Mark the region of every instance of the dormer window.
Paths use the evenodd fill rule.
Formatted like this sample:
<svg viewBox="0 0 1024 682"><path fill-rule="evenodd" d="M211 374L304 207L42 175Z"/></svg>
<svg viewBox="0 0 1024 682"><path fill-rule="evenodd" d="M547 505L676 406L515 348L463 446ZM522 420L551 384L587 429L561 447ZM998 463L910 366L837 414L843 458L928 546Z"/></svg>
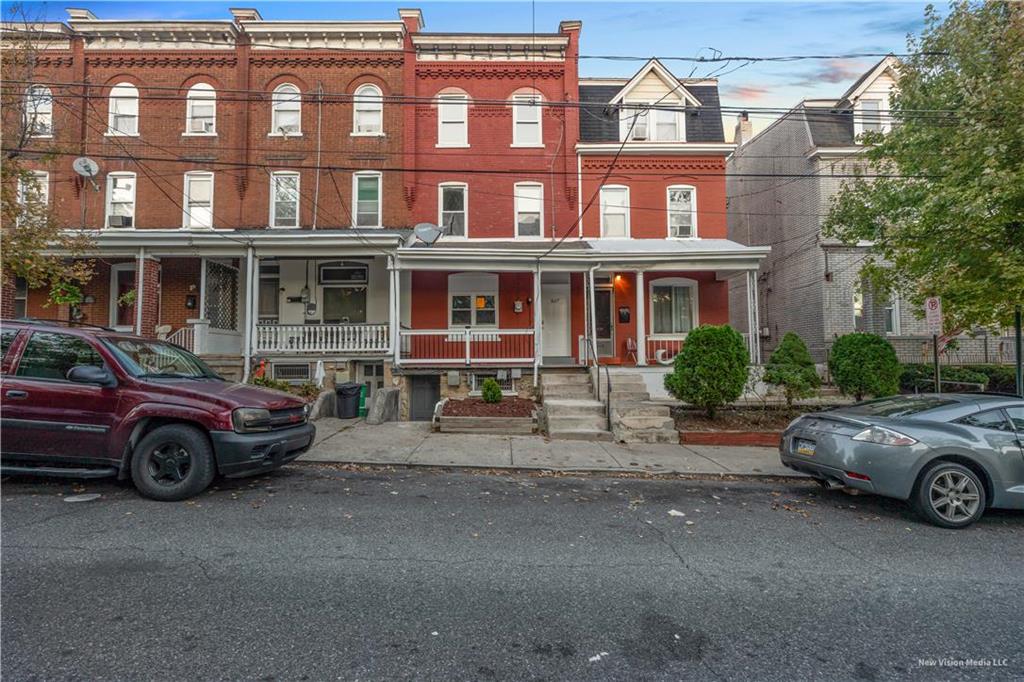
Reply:
<svg viewBox="0 0 1024 682"><path fill-rule="evenodd" d="M642 141L665 142L684 141L682 104L676 102L652 103L635 103L623 105L620 115L620 139L628 134L630 141Z"/></svg>
<svg viewBox="0 0 1024 682"><path fill-rule="evenodd" d="M863 131L882 131L883 128L881 118L881 101L876 99L866 99L860 101L860 109L861 127Z"/></svg>

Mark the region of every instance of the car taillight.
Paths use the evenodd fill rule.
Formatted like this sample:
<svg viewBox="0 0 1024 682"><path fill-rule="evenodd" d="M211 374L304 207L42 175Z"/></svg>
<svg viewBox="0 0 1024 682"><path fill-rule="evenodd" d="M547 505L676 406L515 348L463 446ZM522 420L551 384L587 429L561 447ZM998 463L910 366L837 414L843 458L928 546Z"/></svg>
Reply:
<svg viewBox="0 0 1024 682"><path fill-rule="evenodd" d="M908 446L919 442L911 437L888 428L877 426L871 426L853 436L852 440L892 446Z"/></svg>

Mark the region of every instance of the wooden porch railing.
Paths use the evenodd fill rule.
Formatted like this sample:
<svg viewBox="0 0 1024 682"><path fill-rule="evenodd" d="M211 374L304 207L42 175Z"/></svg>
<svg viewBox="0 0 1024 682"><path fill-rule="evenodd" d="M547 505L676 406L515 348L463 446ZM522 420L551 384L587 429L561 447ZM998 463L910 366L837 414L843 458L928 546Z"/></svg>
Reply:
<svg viewBox="0 0 1024 682"><path fill-rule="evenodd" d="M492 364L521 364L532 363L534 356L534 332L533 328L509 329L467 329L417 330L404 329L400 331L402 362L450 365Z"/></svg>
<svg viewBox="0 0 1024 682"><path fill-rule="evenodd" d="M380 354L390 352L389 329L388 324L332 324L298 325L256 324L255 353L307 353L332 352L375 353Z"/></svg>

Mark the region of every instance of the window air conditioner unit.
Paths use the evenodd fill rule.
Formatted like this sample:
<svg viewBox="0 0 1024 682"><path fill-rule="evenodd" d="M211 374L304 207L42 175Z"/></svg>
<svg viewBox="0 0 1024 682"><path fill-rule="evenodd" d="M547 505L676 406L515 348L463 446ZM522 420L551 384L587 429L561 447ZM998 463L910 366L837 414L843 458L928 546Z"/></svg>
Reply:
<svg viewBox="0 0 1024 682"><path fill-rule="evenodd" d="M191 128L190 132L197 133L209 133L213 131L213 121L198 119L193 119L191 122Z"/></svg>
<svg viewBox="0 0 1024 682"><path fill-rule="evenodd" d="M129 228L133 227L133 217L129 216L108 216L108 227L113 228Z"/></svg>

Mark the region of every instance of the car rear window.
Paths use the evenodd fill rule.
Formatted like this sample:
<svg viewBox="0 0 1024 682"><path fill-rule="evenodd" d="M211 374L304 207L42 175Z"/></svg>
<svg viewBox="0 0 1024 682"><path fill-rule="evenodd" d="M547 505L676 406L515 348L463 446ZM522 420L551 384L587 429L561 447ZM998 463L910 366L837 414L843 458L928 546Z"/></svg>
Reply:
<svg viewBox="0 0 1024 682"><path fill-rule="evenodd" d="M936 396L896 396L889 398L885 398L864 403L844 409L845 412L893 418L910 416L958 403L954 400L941 398Z"/></svg>

